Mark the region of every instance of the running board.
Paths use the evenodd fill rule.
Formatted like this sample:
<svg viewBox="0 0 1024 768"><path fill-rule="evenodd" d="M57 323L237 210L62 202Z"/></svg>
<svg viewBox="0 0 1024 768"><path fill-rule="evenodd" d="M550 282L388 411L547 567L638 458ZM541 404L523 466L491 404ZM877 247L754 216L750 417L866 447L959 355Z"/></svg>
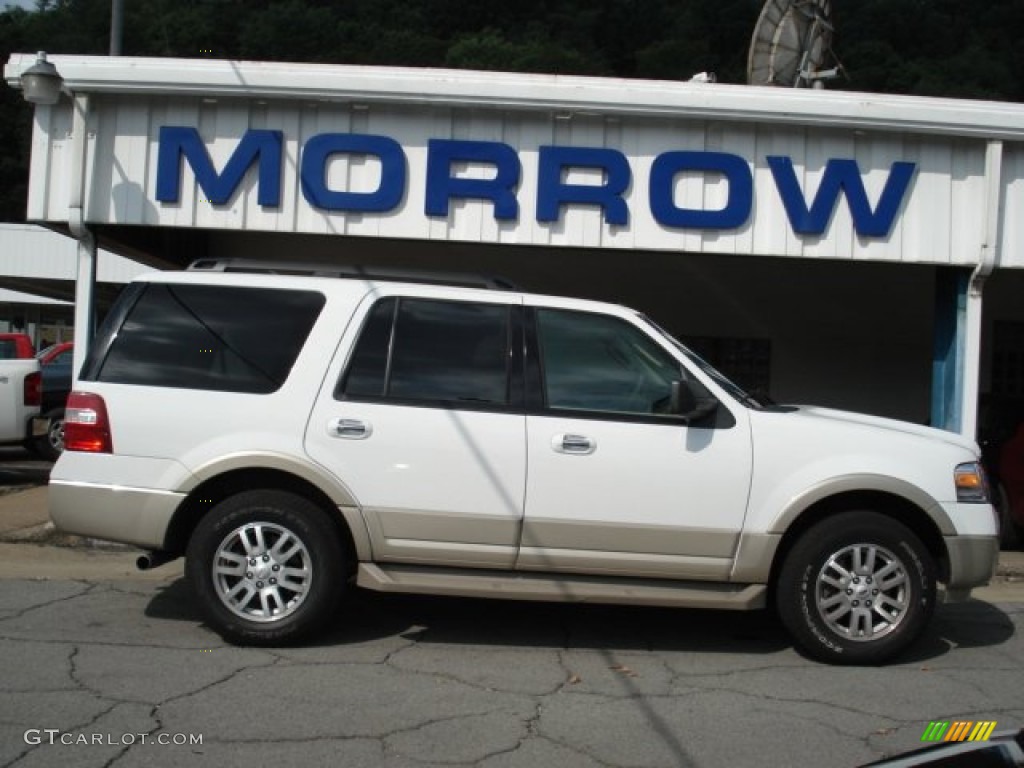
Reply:
<svg viewBox="0 0 1024 768"><path fill-rule="evenodd" d="M629 605L747 610L765 608L767 587L761 584L734 584L715 582L681 581L584 576L569 574L543 574L420 566L404 564L360 563L356 582L361 587L382 592L562 602L624 604Z"/></svg>

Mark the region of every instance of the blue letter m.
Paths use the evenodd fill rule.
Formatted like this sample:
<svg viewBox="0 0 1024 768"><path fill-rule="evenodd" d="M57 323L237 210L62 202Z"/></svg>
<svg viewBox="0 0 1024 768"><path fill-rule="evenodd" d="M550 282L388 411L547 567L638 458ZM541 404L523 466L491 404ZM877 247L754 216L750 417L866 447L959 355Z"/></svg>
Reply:
<svg viewBox="0 0 1024 768"><path fill-rule="evenodd" d="M820 235L824 233L834 211L841 191L845 193L855 231L861 237L886 237L890 232L910 181L917 165L910 162L893 162L876 208L872 211L857 162L851 159L828 159L815 199L809 209L796 177L791 159L783 156L768 156L767 160L794 232L801 234Z"/></svg>
<svg viewBox="0 0 1024 768"><path fill-rule="evenodd" d="M165 126L160 128L156 189L156 199L162 202L178 202L180 195L182 170L180 158L184 157L192 169L197 182L211 204L224 205L241 183L246 172L258 158L258 203L262 206L276 206L280 204L281 190L282 132L267 130L250 130L246 132L220 174L216 171L197 130L192 127Z"/></svg>

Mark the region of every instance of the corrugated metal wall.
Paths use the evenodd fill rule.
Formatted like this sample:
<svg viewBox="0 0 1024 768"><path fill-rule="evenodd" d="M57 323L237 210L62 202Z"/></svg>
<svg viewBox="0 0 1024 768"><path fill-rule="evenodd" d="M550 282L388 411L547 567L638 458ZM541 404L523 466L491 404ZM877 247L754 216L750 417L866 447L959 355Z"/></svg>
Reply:
<svg viewBox="0 0 1024 768"><path fill-rule="evenodd" d="M483 110L249 100L96 96L88 124L90 196L86 215L90 222L506 243L968 265L978 261L984 235L984 141L919 135L679 119L561 115L556 112ZM409 162L406 193L398 208L383 214L346 214L315 209L301 196L298 171L301 148L311 136L328 132L377 134L399 141ZM647 180L655 156L673 150L711 150L739 155L750 163L754 180L754 204L746 224L735 230L683 231L660 226L650 211ZM180 202L169 204L156 201L157 137L162 126L196 126L216 167L221 170L248 128L282 130L285 143L281 206L270 210L256 204L256 171L252 168L229 204L217 207L205 202L187 166ZM890 234L880 239L857 236L846 203L841 199L823 237L794 234L765 158L771 154L791 157L806 200L813 200L828 158L856 159L872 205L876 204L894 161L912 161L918 168ZM490 202L456 201L446 219L424 215L427 140L434 138L497 141L515 148L522 163L518 221L496 221ZM626 195L630 216L627 226L608 226L597 207L571 205L556 223L536 221L538 147L548 145L616 148L628 157L633 179ZM65 102L61 108L37 107L28 210L29 219L66 221L70 154L70 113ZM1024 228L1013 212L1024 210L1024 154L1019 145L1007 144L1003 166L1003 234L1000 266L1024 267ZM675 204L685 208L715 210L723 206L729 187L719 176L682 174L676 183ZM327 169L328 187L334 190L373 191L379 180L377 161L335 154ZM596 172L571 170L568 182L597 184ZM462 175L493 175L493 168L465 168Z"/></svg>
<svg viewBox="0 0 1024 768"><path fill-rule="evenodd" d="M49 280L75 280L77 273L77 243L71 238L38 226L21 224L0 224L0 274L7 277ZM142 272L150 271L148 267L100 248L98 261L97 278L100 282L117 283L127 283Z"/></svg>

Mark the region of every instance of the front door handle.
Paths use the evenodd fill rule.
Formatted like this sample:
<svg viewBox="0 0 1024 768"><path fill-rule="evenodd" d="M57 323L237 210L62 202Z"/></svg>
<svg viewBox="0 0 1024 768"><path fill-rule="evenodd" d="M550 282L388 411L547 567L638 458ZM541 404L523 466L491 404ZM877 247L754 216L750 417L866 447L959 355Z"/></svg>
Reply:
<svg viewBox="0 0 1024 768"><path fill-rule="evenodd" d="M556 452L579 455L588 455L593 453L596 449L596 443L590 438L582 435L574 434L557 434L552 440L552 447Z"/></svg>
<svg viewBox="0 0 1024 768"><path fill-rule="evenodd" d="M372 434L372 426L366 422L357 419L335 418L328 423L328 434L334 437L350 439L364 439L368 437Z"/></svg>

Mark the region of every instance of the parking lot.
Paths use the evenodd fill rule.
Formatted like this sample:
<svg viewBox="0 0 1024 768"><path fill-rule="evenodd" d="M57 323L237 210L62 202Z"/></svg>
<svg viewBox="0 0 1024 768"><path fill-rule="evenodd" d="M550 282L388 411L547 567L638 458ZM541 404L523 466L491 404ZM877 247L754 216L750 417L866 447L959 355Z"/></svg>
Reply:
<svg viewBox="0 0 1024 768"><path fill-rule="evenodd" d="M201 622L178 561L146 574L133 570L131 553L99 548L2 543L0 552L0 765L160 766L301 764L351 766L854 766L917 745L928 722L939 719L996 720L999 730L1024 723L1022 686L1024 587L1011 576L966 605L942 606L925 641L895 664L880 669L827 667L799 656L772 615L395 596L351 591L329 632L312 645L297 648L247 649L227 646ZM23 457L0 469L6 487L22 489L40 481L46 469Z"/></svg>

